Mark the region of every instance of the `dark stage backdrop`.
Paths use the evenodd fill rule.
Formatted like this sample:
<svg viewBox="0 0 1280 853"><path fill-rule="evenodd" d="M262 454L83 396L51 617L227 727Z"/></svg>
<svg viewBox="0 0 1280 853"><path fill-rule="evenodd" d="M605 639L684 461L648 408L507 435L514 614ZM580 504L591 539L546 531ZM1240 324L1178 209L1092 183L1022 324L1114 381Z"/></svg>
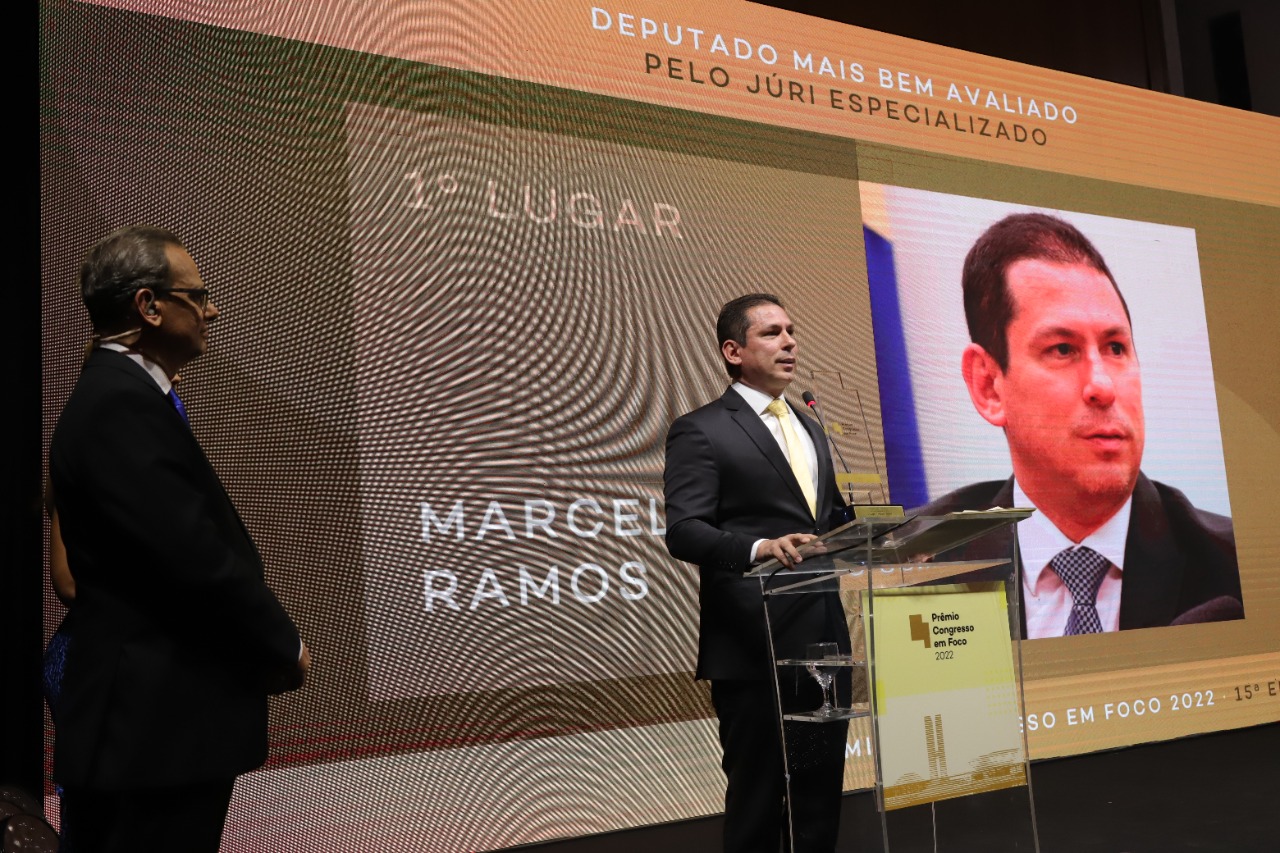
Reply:
<svg viewBox="0 0 1280 853"><path fill-rule="evenodd" d="M1280 267L1280 122L740 3L594 5L588 2L59 2L41 3L41 231L45 441L73 383L89 328L75 288L78 262L93 239L118 226L144 221L174 228L187 242L221 311L207 356L183 372L182 387L194 427L264 554L270 582L298 620L317 662L308 688L273 701L270 763L237 784L225 850L479 850L686 818L719 810L723 784L708 694L691 677L697 628L697 571L666 556L661 488L664 431L674 417L724 390L712 325L720 303L749 289L779 292L800 327L803 389L819 395L834 440L870 499L929 499L966 480L1008 476L998 434L960 401L956 257L983 227L1008 210L1056 210L1100 243L1132 305L1147 389L1148 465L1200 505L1234 518L1246 618L1230 622L1025 643L1027 730L1034 759L1280 719L1280 553L1267 498L1280 473L1276 268ZM847 787L872 785L867 729L852 729ZM873 296L867 263L888 257L894 309ZM46 634L62 613L46 594Z"/></svg>

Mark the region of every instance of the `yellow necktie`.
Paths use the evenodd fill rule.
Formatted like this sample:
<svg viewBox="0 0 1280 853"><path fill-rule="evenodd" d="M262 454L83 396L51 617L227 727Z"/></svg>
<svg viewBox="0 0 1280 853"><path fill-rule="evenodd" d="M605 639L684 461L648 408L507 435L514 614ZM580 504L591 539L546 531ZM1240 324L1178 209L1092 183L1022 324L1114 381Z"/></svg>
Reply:
<svg viewBox="0 0 1280 853"><path fill-rule="evenodd" d="M766 410L775 416L780 424L790 463L791 468L800 486L812 515L816 518L816 498L812 476L808 463L806 450L799 437L791 420L789 407L782 400L776 399L771 401Z"/></svg>

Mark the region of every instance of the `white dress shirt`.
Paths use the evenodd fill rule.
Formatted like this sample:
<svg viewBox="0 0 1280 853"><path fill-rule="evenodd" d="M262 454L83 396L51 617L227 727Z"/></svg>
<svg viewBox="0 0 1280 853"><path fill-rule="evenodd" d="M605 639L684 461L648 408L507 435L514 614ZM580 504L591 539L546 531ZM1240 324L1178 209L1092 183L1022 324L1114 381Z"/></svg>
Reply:
<svg viewBox="0 0 1280 853"><path fill-rule="evenodd" d="M742 397L752 411L756 413L774 438L789 463L790 457L778 418L766 410L774 398L767 394L736 381L731 387ZM803 425L797 423L793 426L808 460L808 467L811 474L813 491L815 495L819 492L818 473L818 464L815 447L809 432ZM766 539L759 539L752 545L751 562L756 562L756 557L759 546ZM800 415L788 405L792 418L798 420ZM778 397L785 402L785 398Z"/></svg>
<svg viewBox="0 0 1280 853"><path fill-rule="evenodd" d="M1063 636L1073 602L1070 592L1056 571L1049 570L1049 561L1062 550L1084 545L1104 556L1110 563L1097 594L1096 607L1104 633L1118 630L1125 547L1132 502L1131 496L1116 513L1096 531L1079 543L1073 542L1055 526L1043 512L1038 511L1016 526L1022 561L1023 581L1023 599L1028 639ZM1017 507L1035 506L1015 480L1013 505Z"/></svg>

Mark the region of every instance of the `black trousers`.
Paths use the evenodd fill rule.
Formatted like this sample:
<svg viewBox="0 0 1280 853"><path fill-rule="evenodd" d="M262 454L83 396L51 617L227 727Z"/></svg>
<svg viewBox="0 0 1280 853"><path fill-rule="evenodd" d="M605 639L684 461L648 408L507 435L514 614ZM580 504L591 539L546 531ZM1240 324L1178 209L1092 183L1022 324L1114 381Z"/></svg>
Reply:
<svg viewBox="0 0 1280 853"><path fill-rule="evenodd" d="M234 785L234 778L198 785L113 791L104 791L71 787L64 789L61 805L61 834L65 853L217 853Z"/></svg>
<svg viewBox="0 0 1280 853"><path fill-rule="evenodd" d="M719 737L723 752L722 764L727 780L725 800L724 853L832 853L838 839L848 722L828 723L787 722L787 762L784 766L782 737L773 685L768 681L738 680L712 680L712 700L719 722ZM799 669L779 671L779 690L784 710L810 710L821 704L821 690ZM838 698L848 702L847 683ZM789 791L785 773L790 770Z"/></svg>

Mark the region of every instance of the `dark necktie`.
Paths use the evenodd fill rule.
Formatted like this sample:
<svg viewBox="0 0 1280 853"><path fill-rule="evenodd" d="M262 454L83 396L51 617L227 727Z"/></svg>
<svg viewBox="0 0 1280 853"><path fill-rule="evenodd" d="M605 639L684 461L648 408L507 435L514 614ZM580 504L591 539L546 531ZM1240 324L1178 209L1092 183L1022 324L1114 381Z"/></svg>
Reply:
<svg viewBox="0 0 1280 853"><path fill-rule="evenodd" d="M171 387L168 393L169 400L185 422L189 425L189 421L185 407L180 399L176 394L176 390Z"/></svg>
<svg viewBox="0 0 1280 853"><path fill-rule="evenodd" d="M1066 585L1073 599L1073 605L1065 627L1064 636L1103 632L1096 606L1096 595L1109 566L1109 561L1099 553L1087 547L1065 549L1052 558L1050 565Z"/></svg>

